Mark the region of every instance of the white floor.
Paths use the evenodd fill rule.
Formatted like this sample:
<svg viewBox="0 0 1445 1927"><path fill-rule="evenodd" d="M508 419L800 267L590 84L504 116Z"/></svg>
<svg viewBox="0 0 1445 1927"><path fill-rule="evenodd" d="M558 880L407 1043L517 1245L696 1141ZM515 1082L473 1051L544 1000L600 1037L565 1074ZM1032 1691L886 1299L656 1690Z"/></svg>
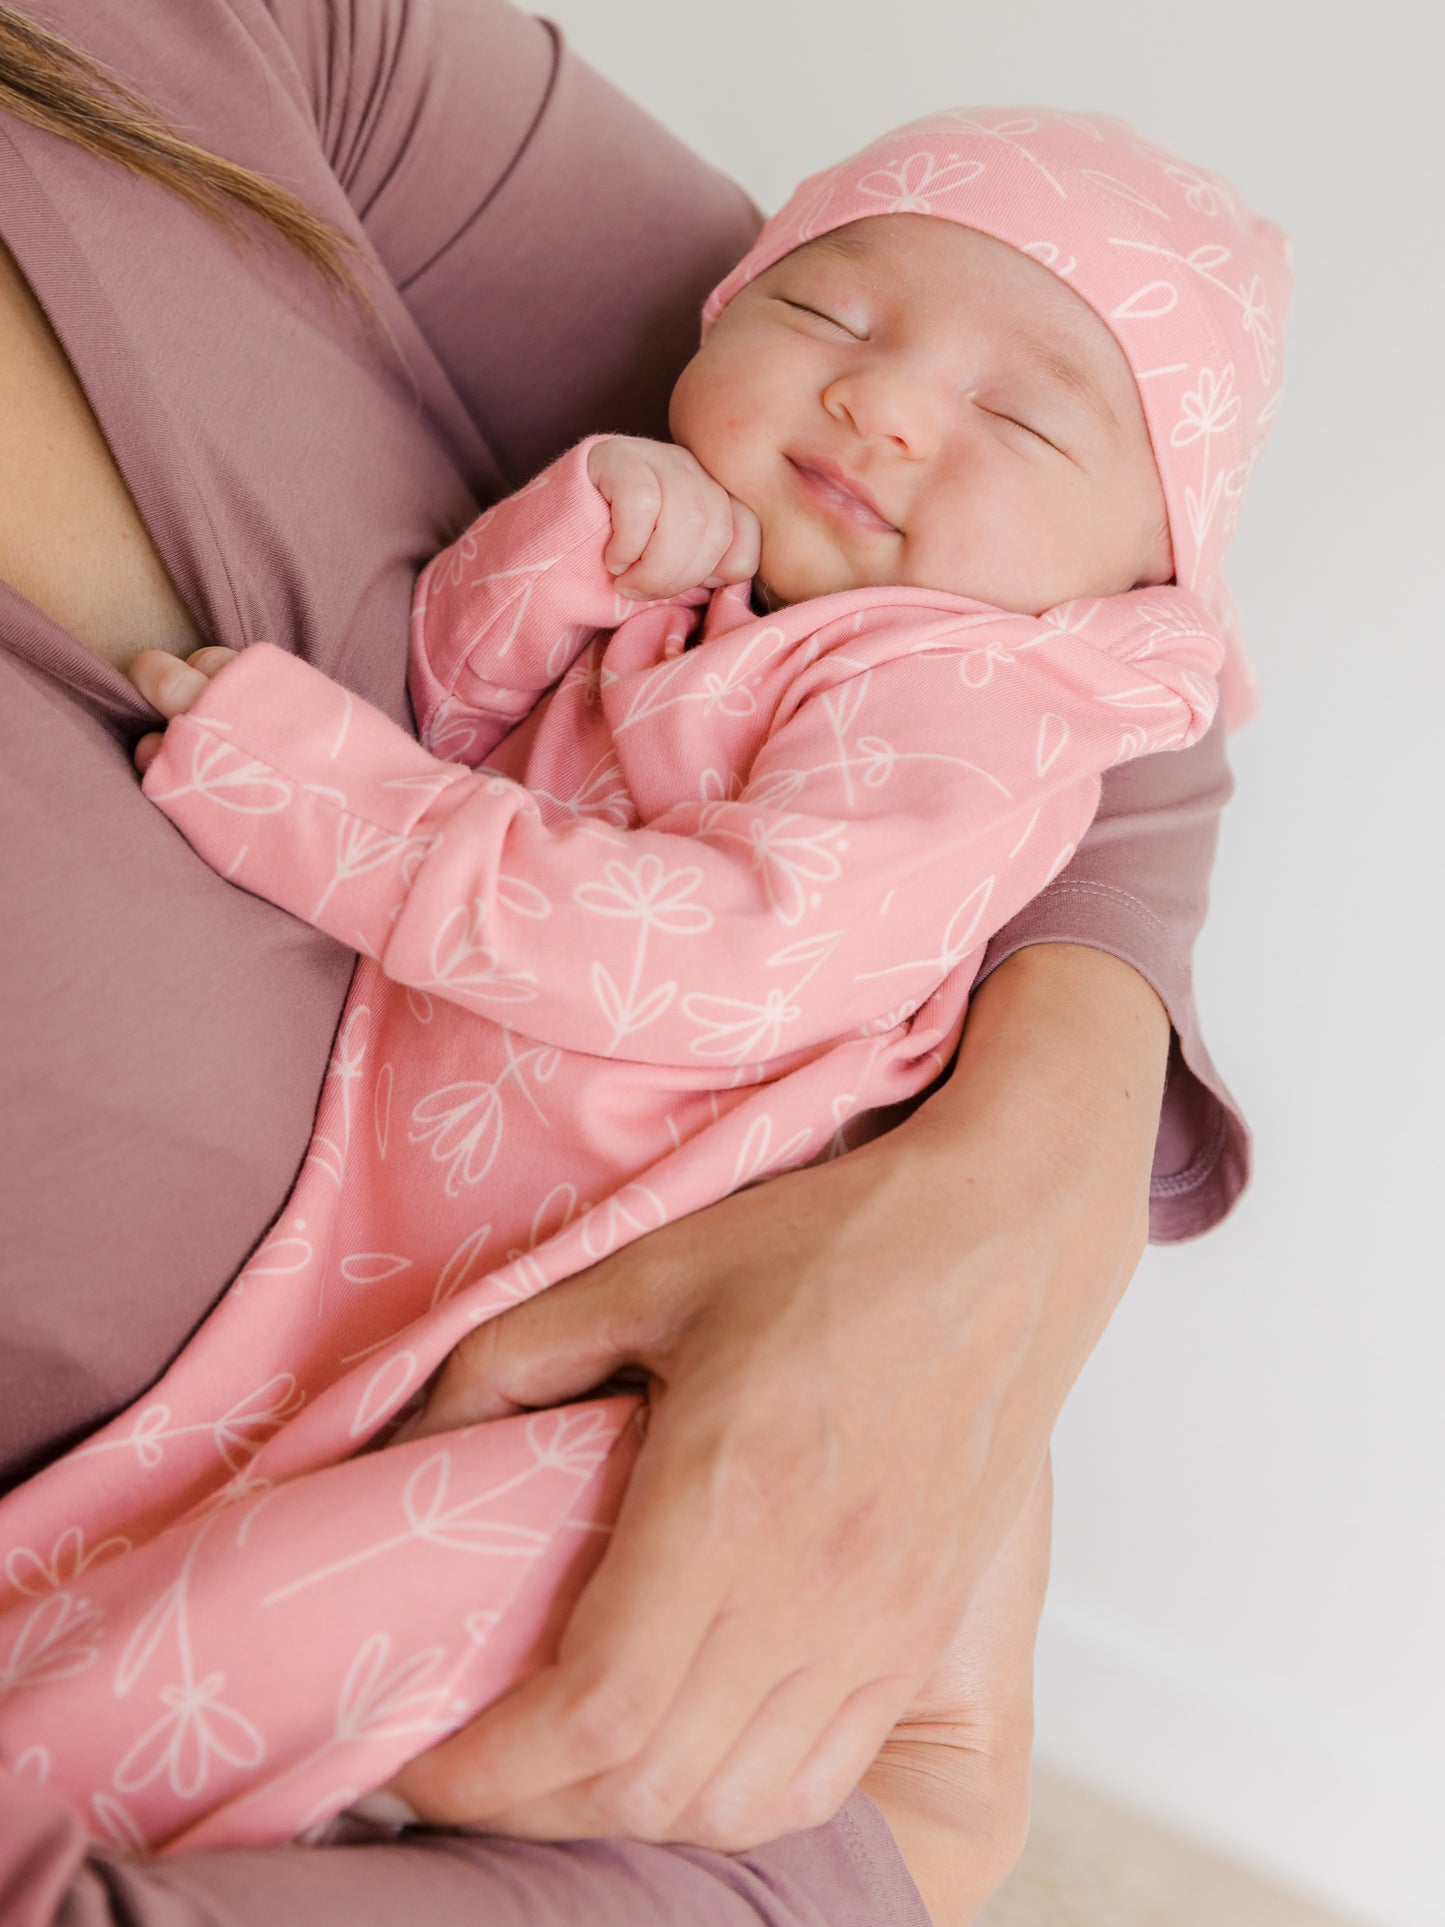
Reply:
<svg viewBox="0 0 1445 1927"><path fill-rule="evenodd" d="M1054 1774L1035 1769L1031 1836L1021 1865L982 1917L978 1927L1351 1927L1340 1915L1326 1912Z"/></svg>

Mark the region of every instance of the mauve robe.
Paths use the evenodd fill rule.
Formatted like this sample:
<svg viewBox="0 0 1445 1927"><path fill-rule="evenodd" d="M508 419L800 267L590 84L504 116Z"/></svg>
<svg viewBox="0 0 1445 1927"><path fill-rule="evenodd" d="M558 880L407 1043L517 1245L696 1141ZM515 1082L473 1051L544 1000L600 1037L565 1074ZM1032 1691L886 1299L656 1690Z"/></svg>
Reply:
<svg viewBox="0 0 1445 1927"><path fill-rule="evenodd" d="M379 269L375 293L407 367L277 239L244 253L176 196L0 112L0 231L62 341L168 572L205 638L234 647L263 636L306 657L403 721L408 602L418 569L488 501L592 429L662 434L670 382L695 343L700 300L752 238L758 218L743 196L558 46L554 30L493 0L45 0L43 22L107 62L198 144L282 181L368 248ZM129 752L150 714L123 677L0 581L0 780L4 901L0 1049L8 1083L0 1183L0 1478L13 1483L150 1384L212 1305L285 1198L301 1161L353 955L210 873L140 795ZM158 1868L88 1860L69 1818L0 1768L0 1921L282 1921L546 1923L926 1923L918 1897L876 1809L856 1793L833 1823L738 1857L612 1841L551 1846L445 1838L179 1860ZM1085 941L1125 958L1155 984L1177 1035L1155 1167L1153 1235L1189 1237L1222 1216L1245 1180L1248 1138L1198 1039L1188 975L1227 777L1217 729L1193 750L1144 760L1110 775L1100 819L1069 869L997 939L990 967L1027 941Z"/></svg>

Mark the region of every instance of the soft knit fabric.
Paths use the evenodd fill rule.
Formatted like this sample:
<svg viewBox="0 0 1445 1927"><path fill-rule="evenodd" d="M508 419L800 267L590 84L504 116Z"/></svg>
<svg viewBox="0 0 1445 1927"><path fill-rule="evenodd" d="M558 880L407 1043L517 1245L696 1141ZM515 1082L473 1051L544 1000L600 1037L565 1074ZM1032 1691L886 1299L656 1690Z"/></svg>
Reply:
<svg viewBox="0 0 1445 1927"><path fill-rule="evenodd" d="M1172 588L1068 604L1037 620L925 589L864 589L754 615L745 585L630 606L602 564L611 510L587 476L588 441L480 520L422 573L413 613L412 695L428 749L316 670L263 643L244 652L170 728L143 786L217 870L363 951L304 1175L274 1231L153 1394L0 1506L12 1589L1 1625L28 1689L0 1701L0 1748L43 1747L47 1782L86 1814L109 1813L152 1848L263 1844L317 1825L527 1672L549 1649L616 1513L634 1449L634 1398L605 1398L358 1457L475 1324L649 1230L764 1175L846 1147L937 1076L954 1047L986 939L1068 861L1111 762L1192 742L1211 722L1221 648L1198 601Z"/></svg>
<svg viewBox="0 0 1445 1927"><path fill-rule="evenodd" d="M1116 118L1035 107L960 107L909 123L805 181L763 228L747 255L712 292L704 309L704 331L742 288L799 245L859 219L907 213L954 221L999 239L1035 258L1096 310L1121 346L1134 373L1167 503L1177 582L1208 600L1230 645L1222 681L1226 718L1237 725L1256 707L1254 685L1219 569L1247 485L1278 409L1281 377L1280 331L1291 288L1288 241L1279 228L1250 211L1231 184L1168 153Z"/></svg>

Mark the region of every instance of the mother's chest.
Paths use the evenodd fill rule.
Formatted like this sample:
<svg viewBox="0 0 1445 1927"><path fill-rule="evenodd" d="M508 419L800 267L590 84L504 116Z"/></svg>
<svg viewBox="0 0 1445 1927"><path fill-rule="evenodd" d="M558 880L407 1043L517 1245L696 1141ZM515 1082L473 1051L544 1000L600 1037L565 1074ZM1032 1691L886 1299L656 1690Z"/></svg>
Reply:
<svg viewBox="0 0 1445 1927"><path fill-rule="evenodd" d="M145 646L186 654L205 640L173 585L56 335L9 250L0 243L0 576L87 647L121 667Z"/></svg>
<svg viewBox="0 0 1445 1927"><path fill-rule="evenodd" d="M478 508L472 485L489 461L456 432L456 402L418 338L408 343L410 372L393 349L367 339L356 311L333 307L310 265L272 236L248 251L172 194L22 126L0 141L0 459L0 575L88 647L121 662L142 645L188 648L209 640L235 647L264 637L305 656L399 718L405 715L404 664L411 591L418 569Z"/></svg>

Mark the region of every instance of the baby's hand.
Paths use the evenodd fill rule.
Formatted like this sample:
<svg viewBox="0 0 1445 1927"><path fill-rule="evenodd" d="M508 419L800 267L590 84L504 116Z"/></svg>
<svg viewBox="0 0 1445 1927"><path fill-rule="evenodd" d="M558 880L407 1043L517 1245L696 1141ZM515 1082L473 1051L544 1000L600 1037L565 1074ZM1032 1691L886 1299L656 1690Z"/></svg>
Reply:
<svg viewBox="0 0 1445 1927"><path fill-rule="evenodd" d="M588 456L588 476L612 507L613 534L602 558L621 594L638 600L673 595L695 588L749 580L758 571L762 535L757 516L709 475L690 452L675 445L631 437L613 437L595 444Z"/></svg>
<svg viewBox="0 0 1445 1927"><path fill-rule="evenodd" d="M209 681L236 656L237 651L212 644L192 653L184 662L161 650L143 650L129 666L130 679L147 702L169 720L189 710ZM157 732L142 736L134 751L137 769L143 774L160 749L164 734Z"/></svg>

